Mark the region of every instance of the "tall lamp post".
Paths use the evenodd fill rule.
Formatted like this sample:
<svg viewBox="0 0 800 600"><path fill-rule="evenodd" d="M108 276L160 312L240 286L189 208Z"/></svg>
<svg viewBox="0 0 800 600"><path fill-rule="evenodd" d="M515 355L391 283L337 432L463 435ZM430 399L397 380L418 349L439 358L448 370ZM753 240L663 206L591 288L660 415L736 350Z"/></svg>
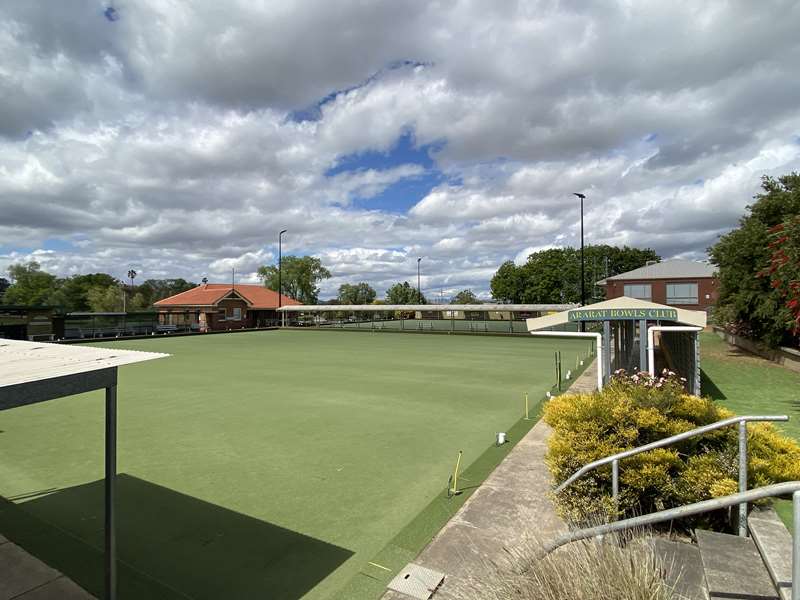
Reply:
<svg viewBox="0 0 800 600"><path fill-rule="evenodd" d="M581 254L580 252L581 260L581 306L585 306L586 302L585 291L585 271L584 248L584 199L587 197L581 193L574 193L580 200L580 211L581 233ZM581 320L581 331L585 331L585 322Z"/></svg>
<svg viewBox="0 0 800 600"><path fill-rule="evenodd" d="M278 308L280 309L282 305L282 235L288 231L285 229L279 232L279 240L278 275ZM281 312L281 323L283 323L283 316Z"/></svg>
<svg viewBox="0 0 800 600"><path fill-rule="evenodd" d="M418 297L417 298L418 304L421 304L421 300L422 298L421 294L420 275L420 264L422 259L420 256L417 260L417 266L418 284L417 289L418 293Z"/></svg>
<svg viewBox="0 0 800 600"><path fill-rule="evenodd" d="M581 239L581 306L584 306L586 302L585 293L585 272L584 249L584 199L587 197L581 193L574 193L580 200L580 207Z"/></svg>

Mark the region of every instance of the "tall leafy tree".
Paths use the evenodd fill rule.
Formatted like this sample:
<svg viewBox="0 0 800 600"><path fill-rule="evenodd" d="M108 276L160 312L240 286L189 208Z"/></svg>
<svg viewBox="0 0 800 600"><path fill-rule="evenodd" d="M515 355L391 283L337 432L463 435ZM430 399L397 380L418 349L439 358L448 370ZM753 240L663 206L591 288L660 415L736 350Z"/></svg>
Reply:
<svg viewBox="0 0 800 600"><path fill-rule="evenodd" d="M87 311L91 310L88 300L88 291L95 286L104 288L119 284L118 280L110 275L103 273L95 273L93 274L77 275L61 280L59 286L51 295L48 302L67 312Z"/></svg>
<svg viewBox="0 0 800 600"><path fill-rule="evenodd" d="M472 291L468 289L464 289L457 293L451 300L451 304L480 304L481 302L478 298Z"/></svg>
<svg viewBox="0 0 800 600"><path fill-rule="evenodd" d="M5 278L1 277L0 278L0 303L1 301L2 303L5 292L11 284L9 280Z"/></svg>
<svg viewBox="0 0 800 600"><path fill-rule="evenodd" d="M42 270L39 263L33 260L27 263L13 264L8 268L8 272L13 282L6 291L3 299L5 304L36 305L47 304L58 285L58 279L53 275Z"/></svg>
<svg viewBox="0 0 800 600"><path fill-rule="evenodd" d="M115 284L107 286L94 286L89 289L86 296L89 307L92 312L118 312L122 311L124 305L123 300L123 295L124 291L120 285Z"/></svg>
<svg viewBox="0 0 800 600"><path fill-rule="evenodd" d="M770 229L771 239L769 246L772 254L769 268L764 271L762 275L770 278L770 284L773 289L777 290L785 302L782 312L786 313L784 320L787 327L795 337L795 342L800 342L800 214Z"/></svg>
<svg viewBox="0 0 800 600"><path fill-rule="evenodd" d="M712 262L717 265L720 284L720 294L715 313L715 319L742 334L758 339L772 346L790 342L787 326L788 310L781 290L773 286L771 278L762 275L771 263L770 231L800 215L800 174L792 173L778 178L764 177L762 181L762 192L755 196L755 202L747 208L747 213L740 219L739 227L721 237L709 251Z"/></svg>
<svg viewBox="0 0 800 600"><path fill-rule="evenodd" d="M323 266L319 258L311 256L298 257L289 255L282 258L281 293L295 299L304 304L317 304L319 297L319 283L323 280L331 277L330 271ZM258 268L258 275L266 287L278 291L278 265L266 265Z"/></svg>
<svg viewBox="0 0 800 600"><path fill-rule="evenodd" d="M370 304L376 299L376 292L367 282L360 282L355 284L343 284L339 287L337 300L340 304L359 305Z"/></svg>
<svg viewBox="0 0 800 600"><path fill-rule="evenodd" d="M520 303L522 292L522 274L520 268L512 261L505 261L499 268L493 277L490 284L491 291L494 298L503 302L514 303Z"/></svg>
<svg viewBox="0 0 800 600"><path fill-rule="evenodd" d="M137 310L143 310L151 307L155 302L193 288L198 284L180 278L172 279L150 279L146 280L141 284L135 287L132 294L131 305L132 309Z"/></svg>
<svg viewBox="0 0 800 600"><path fill-rule="evenodd" d="M579 249L568 247L545 250L531 254L525 264L517 266L511 260L502 264L491 281L492 297L504 302L519 303L576 303L581 301L581 258ZM661 258L651 249L644 249L603 245L588 245L584 251L586 302L600 299L596 284L599 279L625 272L646 265L648 261L657 261Z"/></svg>
<svg viewBox="0 0 800 600"><path fill-rule="evenodd" d="M412 286L407 280L403 282L395 284L386 290L386 303L399 305L418 304L427 304L426 296L418 294L417 288Z"/></svg>

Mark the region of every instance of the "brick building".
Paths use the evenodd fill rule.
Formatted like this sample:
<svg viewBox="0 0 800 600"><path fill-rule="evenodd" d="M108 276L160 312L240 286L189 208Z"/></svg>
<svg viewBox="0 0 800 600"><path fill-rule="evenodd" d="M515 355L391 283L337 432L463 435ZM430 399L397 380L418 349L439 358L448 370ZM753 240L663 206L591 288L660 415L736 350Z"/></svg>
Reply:
<svg viewBox="0 0 800 600"><path fill-rule="evenodd" d="M596 283L605 289L606 299L612 299L624 296L691 310L706 310L715 304L718 297L718 282L714 266L707 263L677 259L650 264L628 272L608 277Z"/></svg>
<svg viewBox="0 0 800 600"><path fill-rule="evenodd" d="M153 303L159 314L159 325L166 326L188 327L200 331L218 331L259 327L276 324L278 320L278 293L261 285L249 284L205 284ZM299 304L296 300L282 295L281 306Z"/></svg>

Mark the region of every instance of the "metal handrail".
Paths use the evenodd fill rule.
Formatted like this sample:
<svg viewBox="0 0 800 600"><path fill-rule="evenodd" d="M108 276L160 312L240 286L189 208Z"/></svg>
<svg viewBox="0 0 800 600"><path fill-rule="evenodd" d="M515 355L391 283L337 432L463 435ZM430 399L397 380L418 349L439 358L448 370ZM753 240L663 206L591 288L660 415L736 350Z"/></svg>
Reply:
<svg viewBox="0 0 800 600"><path fill-rule="evenodd" d="M644 515L567 533L550 543L543 546L543 554L547 554L568 543L608 534L632 528L652 525L663 522L743 504L771 497L792 494L794 526L792 536L792 600L800 600L800 480L769 485L755 489Z"/></svg>
<svg viewBox="0 0 800 600"><path fill-rule="evenodd" d="M771 422L788 421L789 417L785 415L777 415L755 416L749 415L732 417L635 448L628 450L591 462L581 468L557 487L555 491L559 493L589 471L610 463L612 467L612 496L615 506L618 506L619 488L619 460L626 458L651 450L668 446L673 444L730 425L739 424L739 492L745 492L747 488L747 447L746 422ZM739 536L746 537L747 503L743 502L739 508Z"/></svg>

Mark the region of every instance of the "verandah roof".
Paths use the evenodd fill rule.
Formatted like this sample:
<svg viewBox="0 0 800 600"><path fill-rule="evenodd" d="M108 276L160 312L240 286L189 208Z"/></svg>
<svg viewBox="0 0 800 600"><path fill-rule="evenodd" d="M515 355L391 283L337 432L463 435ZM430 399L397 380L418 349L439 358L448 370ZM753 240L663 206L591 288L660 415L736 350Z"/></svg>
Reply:
<svg viewBox="0 0 800 600"><path fill-rule="evenodd" d="M574 317L580 315L585 317L579 320L598 320L639 319L669 321L692 326L705 327L707 323L707 313L703 311L694 311L623 296L586 306L526 320L529 332L567 324L571 322L570 313ZM605 311L614 311L607 316L597 315L597 318L589 318L594 314ZM664 314L672 314L675 318L665 318ZM618 311L634 311L625 314Z"/></svg>

